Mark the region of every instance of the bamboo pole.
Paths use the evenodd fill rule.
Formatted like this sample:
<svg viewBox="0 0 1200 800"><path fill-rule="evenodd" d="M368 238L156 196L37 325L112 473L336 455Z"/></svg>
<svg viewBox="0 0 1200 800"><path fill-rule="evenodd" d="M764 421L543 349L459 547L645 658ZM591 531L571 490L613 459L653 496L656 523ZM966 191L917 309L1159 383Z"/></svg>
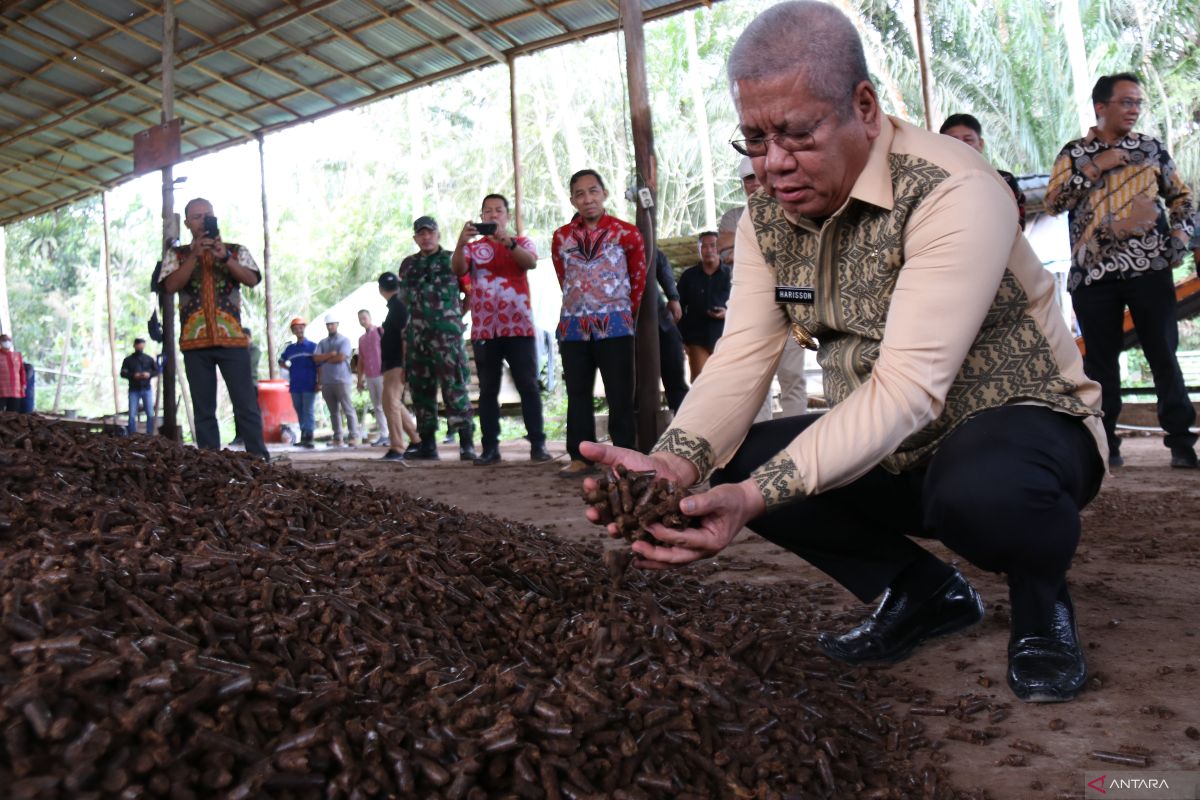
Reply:
<svg viewBox="0 0 1200 800"><path fill-rule="evenodd" d="M114 321L113 316L113 288L109 242L109 221L107 197L107 192L103 192L101 196L102 204L102 250L101 255L105 277L107 314L107 332L111 372L114 415L120 415L121 411Z"/></svg>
<svg viewBox="0 0 1200 800"><path fill-rule="evenodd" d="M659 425L661 367L659 353L657 314L658 310L658 291L653 268L656 248L654 199L656 195L653 132L646 76L643 19L640 0L620 0L626 50L626 65L638 189L649 189L651 200L649 207L637 201L637 224L645 243L647 274L636 326L636 361L637 447L646 453L656 442L661 432Z"/></svg>
<svg viewBox="0 0 1200 800"><path fill-rule="evenodd" d="M6 226L0 226L0 333L11 334L10 309L8 295L6 273L7 266L6 261Z"/></svg>
<svg viewBox="0 0 1200 800"><path fill-rule="evenodd" d="M921 0L914 0L914 10L916 41L919 59L922 97L924 109L925 127L929 130L933 130L933 79L927 52L927 34Z"/></svg>
<svg viewBox="0 0 1200 800"><path fill-rule="evenodd" d="M264 144L264 138L261 133L257 135L261 178L261 201L264 248L263 257L263 275L266 339L268 352L269 376L272 380L278 378L278 370L273 322L274 318L273 298L271 288L269 219Z"/></svg>
<svg viewBox="0 0 1200 800"><path fill-rule="evenodd" d="M176 355L176 315L174 293L162 291L160 295L160 305L164 335L163 351L164 357L163 372L160 382L163 394L163 424L160 430L161 434L175 441L181 441L181 432L177 422L176 389L177 360ZM174 0L163 0L162 83L162 122L166 123L174 119L174 64L176 24L174 10ZM177 232L174 217L173 190L173 168L169 166L162 170L162 237L164 258Z"/></svg>
<svg viewBox="0 0 1200 800"><path fill-rule="evenodd" d="M522 168L520 153L520 140L519 109L516 76L515 71L515 59L510 56L507 60L509 74L510 102L510 121L512 148L514 195L514 222L517 235L524 235L523 204L523 191Z"/></svg>

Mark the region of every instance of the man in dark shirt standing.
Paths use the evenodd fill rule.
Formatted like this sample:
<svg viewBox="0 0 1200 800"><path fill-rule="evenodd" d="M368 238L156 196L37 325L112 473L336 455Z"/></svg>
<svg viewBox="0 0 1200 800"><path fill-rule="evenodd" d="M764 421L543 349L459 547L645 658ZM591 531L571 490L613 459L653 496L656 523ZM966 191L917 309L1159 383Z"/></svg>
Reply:
<svg viewBox="0 0 1200 800"><path fill-rule="evenodd" d="M402 461L404 457L402 439L404 410L403 403L406 375L404 367L405 351L404 330L408 322L408 311L399 297L400 282L396 274L390 271L382 273L378 280L379 293L386 300L388 312L382 326L383 331L380 341L381 368L384 380L383 393L383 405L389 433L389 448L382 458L386 460ZM411 441L415 445L419 445L419 441ZM410 441L414 437L410 431Z"/></svg>
<svg viewBox="0 0 1200 800"><path fill-rule="evenodd" d="M684 350L681 335L677 324L683 315L675 279L668 259L662 250L656 248L655 259L656 278L662 291L659 300L658 316L661 375L668 406L673 413L677 412L688 390L688 386L684 376Z"/></svg>
<svg viewBox="0 0 1200 800"><path fill-rule="evenodd" d="M685 271L677 282L683 313L679 326L688 358L692 383L696 381L723 331L726 307L731 290L731 270L720 262L717 245L717 232L705 231L699 235L700 263Z"/></svg>
<svg viewBox="0 0 1200 800"><path fill-rule="evenodd" d="M138 414L144 410L146 417L145 433L149 435L154 433L154 403L151 381L158 371L155 359L144 352L146 341L142 338L136 338L134 342L134 352L123 360L120 375L128 381L128 421L127 434L135 434Z"/></svg>

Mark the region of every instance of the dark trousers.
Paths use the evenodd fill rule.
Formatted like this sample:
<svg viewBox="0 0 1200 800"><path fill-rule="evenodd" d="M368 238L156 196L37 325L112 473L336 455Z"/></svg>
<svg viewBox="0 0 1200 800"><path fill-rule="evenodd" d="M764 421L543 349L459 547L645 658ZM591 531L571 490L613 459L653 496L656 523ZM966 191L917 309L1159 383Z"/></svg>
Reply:
<svg viewBox="0 0 1200 800"><path fill-rule="evenodd" d="M537 380L536 344L533 337L500 337L491 339L472 341L479 384L479 397L478 406L482 445L485 449L498 446L500 431L498 399L504 361L508 362L513 380L520 398L524 423L531 446L543 445L545 440L542 405Z"/></svg>
<svg viewBox="0 0 1200 800"><path fill-rule="evenodd" d="M0 411L6 411L20 413L23 409L23 398L0 398Z"/></svg>
<svg viewBox="0 0 1200 800"><path fill-rule="evenodd" d="M668 406L673 413L677 412L688 390L684 367L685 363L683 343L679 329L673 324L665 331L660 325L659 332L660 366L661 376L667 399Z"/></svg>
<svg viewBox="0 0 1200 800"><path fill-rule="evenodd" d="M189 382L196 428L196 445L203 449L220 450L220 433L216 415L217 397L216 373L219 368L230 396L234 411L236 435L243 441L247 452L267 458L268 454L264 442L261 415L257 401L255 382L251 375L249 353L245 348L213 347L186 351L183 353L186 374Z"/></svg>
<svg viewBox="0 0 1200 800"><path fill-rule="evenodd" d="M1087 375L1101 384L1103 420L1111 452L1119 452L1120 443L1114 431L1122 406L1120 387L1119 357L1124 336L1122 328L1125 306L1129 308L1144 353L1152 373L1157 399L1157 413L1160 426L1167 433L1164 442L1167 447L1192 447L1198 438L1188 430L1196 422L1195 410L1187 395L1185 384L1177 359L1178 327L1175 314L1176 300L1170 271L1164 268L1133 279L1111 279L1078 288L1072 293L1072 304L1085 341L1084 369Z"/></svg>
<svg viewBox="0 0 1200 800"><path fill-rule="evenodd" d="M598 369L603 382L609 412L608 423L610 437L613 444L620 447L633 448L635 444L634 398L635 394L635 357L634 336L584 341L564 341L559 343L568 400L567 421L567 450L572 460L584 460L578 450L582 441L594 441L596 436L593 394L596 373Z"/></svg>
<svg viewBox="0 0 1200 800"><path fill-rule="evenodd" d="M1080 536L1080 511L1098 490L1104 469L1093 438L1080 419L1037 406L1008 406L981 412L949 433L925 466L895 475L878 466L848 485L782 506L751 522L751 530L792 551L835 579L865 603L880 594L908 569L931 574L950 570L908 536L935 538L982 570L1008 573L1015 619L1047 619L1064 581ZM731 462L713 475L713 484L741 481L820 417L810 414L755 424Z"/></svg>

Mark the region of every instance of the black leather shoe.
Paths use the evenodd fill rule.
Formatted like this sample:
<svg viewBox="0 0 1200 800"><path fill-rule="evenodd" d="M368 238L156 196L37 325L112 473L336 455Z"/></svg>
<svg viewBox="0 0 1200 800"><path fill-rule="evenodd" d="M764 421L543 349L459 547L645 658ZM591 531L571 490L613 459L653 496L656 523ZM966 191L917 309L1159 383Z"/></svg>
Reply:
<svg viewBox="0 0 1200 800"><path fill-rule="evenodd" d="M437 447L436 439L423 440L417 448L416 453L410 456L406 451L405 455L406 459L419 460L440 460L440 456Z"/></svg>
<svg viewBox="0 0 1200 800"><path fill-rule="evenodd" d="M1055 604L1048 631L1021 635L1014 631L1008 649L1009 665L1007 675L1008 684L1018 698L1027 702L1061 702L1073 699L1085 685L1088 675L1085 658L1079 642L1073 606L1065 592Z"/></svg>
<svg viewBox="0 0 1200 800"><path fill-rule="evenodd" d="M475 449L472 443L464 446L460 446L460 461L474 461L477 457Z"/></svg>
<svg viewBox="0 0 1200 800"><path fill-rule="evenodd" d="M544 462L552 460L553 456L549 453L544 444L539 444L537 445L531 445L530 460L536 462Z"/></svg>
<svg viewBox="0 0 1200 800"><path fill-rule="evenodd" d="M490 447L485 447L483 451L473 462L475 466L486 466L500 463L501 457L498 446L492 446Z"/></svg>
<svg viewBox="0 0 1200 800"><path fill-rule="evenodd" d="M1171 448L1172 454L1170 464L1172 468L1179 468L1194 469L1198 468L1198 459L1195 451L1192 447L1181 446Z"/></svg>
<svg viewBox="0 0 1200 800"><path fill-rule="evenodd" d="M415 458L420 451L421 445L415 443L411 443L403 452L404 458Z"/></svg>
<svg viewBox="0 0 1200 800"><path fill-rule="evenodd" d="M1109 455L1108 462L1110 468L1124 467L1125 461L1119 452L1112 451Z"/></svg>
<svg viewBox="0 0 1200 800"><path fill-rule="evenodd" d="M965 630L980 621L984 614L984 605L978 593L962 575L956 571L934 592L922 598L914 598L905 589L892 587L887 590L875 611L858 626L841 635L821 634L817 643L828 657L847 663L894 663L907 658L917 646L929 639Z"/></svg>

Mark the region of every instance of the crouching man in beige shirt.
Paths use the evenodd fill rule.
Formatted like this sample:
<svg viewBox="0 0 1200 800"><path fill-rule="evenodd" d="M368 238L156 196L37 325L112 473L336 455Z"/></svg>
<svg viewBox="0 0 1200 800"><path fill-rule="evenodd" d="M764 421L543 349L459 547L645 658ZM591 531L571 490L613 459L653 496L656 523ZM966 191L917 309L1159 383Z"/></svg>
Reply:
<svg viewBox="0 0 1200 800"><path fill-rule="evenodd" d="M824 570L864 602L883 595L875 612L851 631L823 634L819 643L828 656L850 664L899 662L927 639L961 631L982 619L985 604L966 578L908 537L936 538L977 567L1007 574L1012 610L1007 682L1025 701L1063 701L1076 696L1088 677L1065 579L1080 535L1079 511L1096 494L1104 473L1105 440L1099 418L1099 386L1085 377L1079 355L1055 301L1053 281L1020 233L1013 194L978 153L881 113L857 33L843 13L818 2L794 2L771 7L748 27L729 56L728 73L743 138L732 145L750 158L763 187L751 196L738 229L733 283L724 336L669 428L649 456L586 442L584 456L603 464L653 470L688 487L708 479L714 487L684 501L684 512L700 518L693 530L651 529L667 547L635 543L639 567L665 568L716 555L746 526ZM832 410L752 425L789 334L816 349Z"/></svg>

